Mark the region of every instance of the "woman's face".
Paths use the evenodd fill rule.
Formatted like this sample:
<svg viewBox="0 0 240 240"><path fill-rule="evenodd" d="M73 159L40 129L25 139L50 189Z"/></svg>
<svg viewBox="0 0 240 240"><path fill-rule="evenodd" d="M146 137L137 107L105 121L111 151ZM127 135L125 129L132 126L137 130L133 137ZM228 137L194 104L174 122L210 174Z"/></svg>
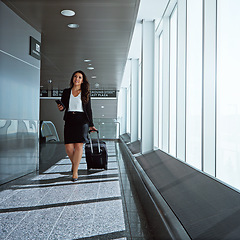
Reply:
<svg viewBox="0 0 240 240"><path fill-rule="evenodd" d="M83 75L80 73L76 73L73 78L73 82L74 86L80 86L83 82Z"/></svg>

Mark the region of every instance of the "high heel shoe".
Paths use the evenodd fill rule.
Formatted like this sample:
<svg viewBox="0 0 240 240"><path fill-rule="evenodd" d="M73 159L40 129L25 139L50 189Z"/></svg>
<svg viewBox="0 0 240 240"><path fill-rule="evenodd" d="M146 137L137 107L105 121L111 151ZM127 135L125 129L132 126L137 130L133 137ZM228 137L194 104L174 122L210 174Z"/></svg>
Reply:
<svg viewBox="0 0 240 240"><path fill-rule="evenodd" d="M77 178L72 178L72 181L75 182L79 179Z"/></svg>

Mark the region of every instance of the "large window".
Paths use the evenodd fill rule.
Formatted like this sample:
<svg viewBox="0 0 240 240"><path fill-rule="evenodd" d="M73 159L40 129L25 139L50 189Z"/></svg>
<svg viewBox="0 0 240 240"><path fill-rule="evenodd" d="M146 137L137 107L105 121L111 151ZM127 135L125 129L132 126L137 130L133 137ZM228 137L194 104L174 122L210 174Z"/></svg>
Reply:
<svg viewBox="0 0 240 240"><path fill-rule="evenodd" d="M202 26L203 6L202 0L188 0L187 3L187 58L186 87L186 161L190 164L200 169L202 164L201 158L202 158L202 103Z"/></svg>
<svg viewBox="0 0 240 240"><path fill-rule="evenodd" d="M159 72L159 80L158 89L159 105L158 103L159 109L159 118L158 135L158 144L160 149L162 149L162 127L163 129L162 122L162 90L163 72L163 38L163 34L161 33L159 37L159 60L158 64Z"/></svg>
<svg viewBox="0 0 240 240"><path fill-rule="evenodd" d="M131 84L127 89L127 125L126 130L127 128L127 133L131 133Z"/></svg>
<svg viewBox="0 0 240 240"><path fill-rule="evenodd" d="M158 75L158 94L159 98L158 107L159 116L158 139L158 145L160 149L180 159L185 160L189 164L218 178L240 190L240 89L239 73L240 59L240 30L237 26L240 21L239 11L240 7L240 0L216 0L212 1L196 0L177 1L177 5L172 12L172 4L161 21L162 25L162 33L156 32L159 36L156 52L158 56L157 60Z"/></svg>
<svg viewBox="0 0 240 240"><path fill-rule="evenodd" d="M141 117L142 113L142 105L141 100L142 98L141 95L142 97L141 93L142 89L141 88L142 85L141 80L142 82L141 78L142 74L141 73L141 63L139 63L139 72L138 77L139 75L138 82L138 138L140 141L141 137L141 133L142 115Z"/></svg>
<svg viewBox="0 0 240 240"><path fill-rule="evenodd" d="M174 156L176 157L176 90L177 62L177 7L175 7L170 17L170 102L170 109L169 113L170 111L169 138L169 153Z"/></svg>
<svg viewBox="0 0 240 240"><path fill-rule="evenodd" d="M239 95L240 87L239 74L240 58L240 29L238 26L240 19L239 11L240 7L240 0L218 0L217 19L217 78L217 148L216 176L226 182L239 189L240 189L240 93Z"/></svg>

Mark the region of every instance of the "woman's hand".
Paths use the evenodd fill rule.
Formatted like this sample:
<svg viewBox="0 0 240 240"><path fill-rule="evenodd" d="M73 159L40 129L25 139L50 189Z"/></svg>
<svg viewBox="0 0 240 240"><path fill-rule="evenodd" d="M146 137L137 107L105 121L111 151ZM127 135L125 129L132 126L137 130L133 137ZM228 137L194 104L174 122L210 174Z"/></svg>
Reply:
<svg viewBox="0 0 240 240"><path fill-rule="evenodd" d="M57 104L59 110L62 111L63 111L64 107L60 104Z"/></svg>
<svg viewBox="0 0 240 240"><path fill-rule="evenodd" d="M91 131L97 131L97 129L93 126L91 127L89 127Z"/></svg>

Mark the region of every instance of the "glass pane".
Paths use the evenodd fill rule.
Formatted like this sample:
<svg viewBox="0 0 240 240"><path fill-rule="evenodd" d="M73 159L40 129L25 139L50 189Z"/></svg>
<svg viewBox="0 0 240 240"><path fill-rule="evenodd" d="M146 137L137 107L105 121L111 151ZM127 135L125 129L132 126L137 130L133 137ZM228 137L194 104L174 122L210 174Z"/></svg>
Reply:
<svg viewBox="0 0 240 240"><path fill-rule="evenodd" d="M141 109L142 108L141 103L141 97L142 99L141 90L141 63L139 66L139 73L138 77L139 75L138 90L138 139L141 139L141 126L142 120L141 122L142 118Z"/></svg>
<svg viewBox="0 0 240 240"><path fill-rule="evenodd" d="M217 155L216 176L236 188L240 189L240 112L240 96L239 92L240 86L240 82L238 78L240 62L240 49L239 45L240 39L240 29L236 24L240 22L240 17L239 13L240 5L240 0L218 0L217 25L218 27L217 32L217 110Z"/></svg>
<svg viewBox="0 0 240 240"><path fill-rule="evenodd" d="M186 24L186 1L178 1L177 10L178 33L177 42L178 47L177 64L177 115L177 151L177 158L183 161L187 160L186 159L186 33L187 29Z"/></svg>
<svg viewBox="0 0 240 240"><path fill-rule="evenodd" d="M176 157L176 71L177 65L176 67L177 61L177 13L176 6L170 18L170 111L169 138L169 153L174 156Z"/></svg>
<svg viewBox="0 0 240 240"><path fill-rule="evenodd" d="M98 129L99 133L99 138L104 139L118 139L119 137L120 124L116 119L108 118L94 118L94 123L96 128ZM91 133L91 137L94 139L96 139L97 138L97 134L95 133Z"/></svg>
<svg viewBox="0 0 240 240"><path fill-rule="evenodd" d="M216 24L216 1L205 1L204 6L204 68L203 99L203 111L204 109L203 118L203 167L203 171L215 177L216 153L216 31L217 33Z"/></svg>
<svg viewBox="0 0 240 240"><path fill-rule="evenodd" d="M130 105L131 101L130 103L131 99L131 90L129 85L129 88L127 90L127 133L130 133L131 131L130 127L131 115L131 103Z"/></svg>
<svg viewBox="0 0 240 240"><path fill-rule="evenodd" d="M202 0L188 0L187 3L187 62L186 83L187 85L186 94L186 161L190 164L197 168L201 169L201 146L202 138L201 134L202 128L202 112L201 114L202 106L202 13Z"/></svg>
<svg viewBox="0 0 240 240"><path fill-rule="evenodd" d="M162 84L163 76L162 78L163 70L162 72L163 64L163 35L161 32L161 35L159 37L159 86L158 84L159 90L159 95L158 93L159 99L159 129L158 127L159 135L158 139L159 146L158 146L161 150L162 148L162 127L163 129L162 122Z"/></svg>
<svg viewBox="0 0 240 240"><path fill-rule="evenodd" d="M153 133L154 141L154 148L152 149L158 148L159 144L159 130L158 132L159 124L159 42L159 38L155 38L155 46L154 67L155 65L154 74L154 84L153 88L154 94L154 129Z"/></svg>

